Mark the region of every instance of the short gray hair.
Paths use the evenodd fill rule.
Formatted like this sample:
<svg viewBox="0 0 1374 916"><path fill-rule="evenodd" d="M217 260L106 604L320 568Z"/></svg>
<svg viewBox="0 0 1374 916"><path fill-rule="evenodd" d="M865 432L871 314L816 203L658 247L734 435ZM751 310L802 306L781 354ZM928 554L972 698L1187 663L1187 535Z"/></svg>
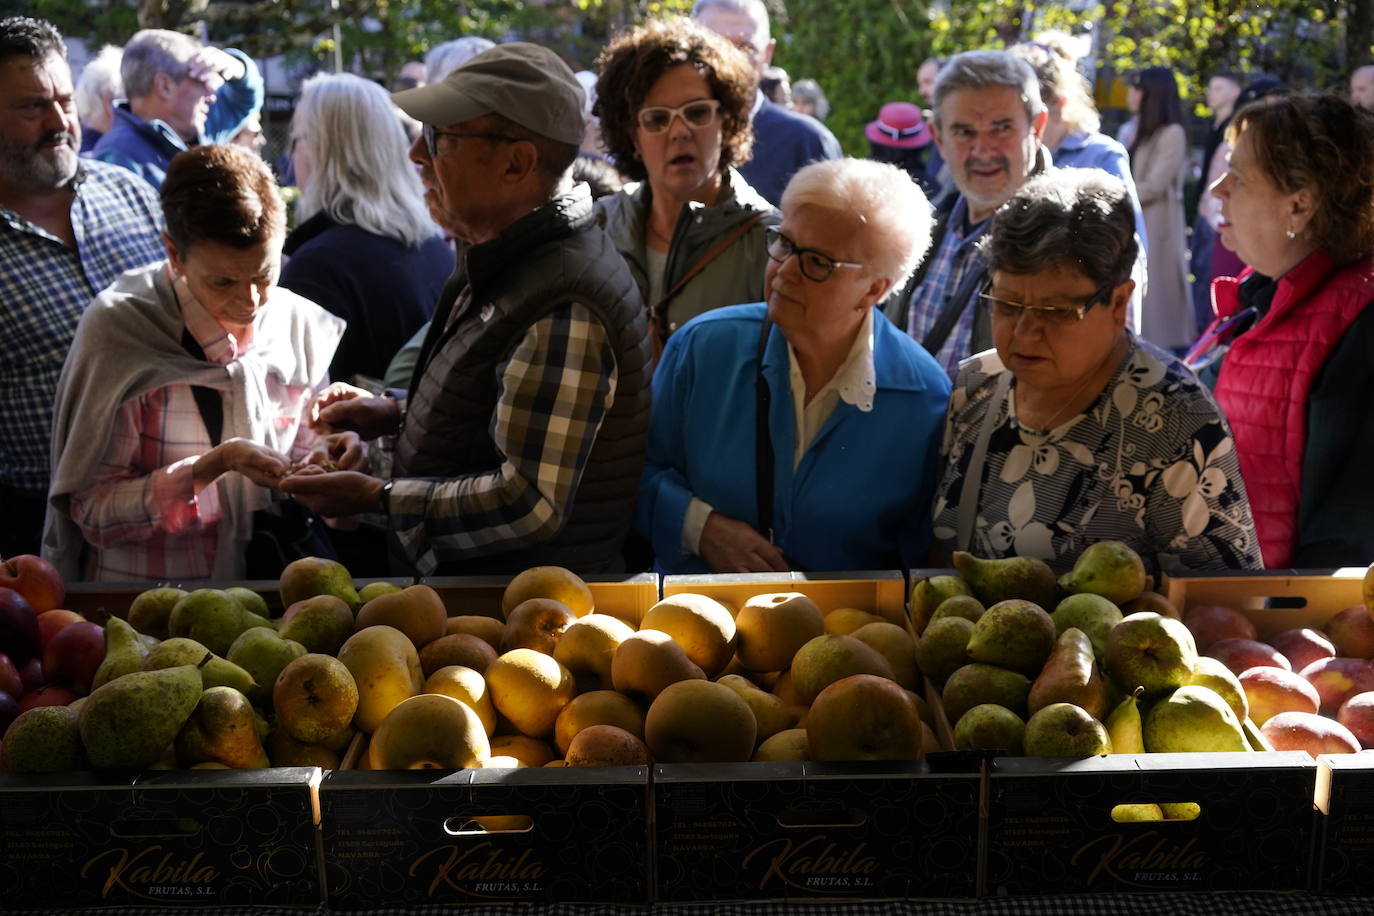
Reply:
<svg viewBox="0 0 1374 916"><path fill-rule="evenodd" d="M106 45L83 67L75 88L75 100L81 124L107 131L111 126L106 122L105 97L116 99L123 98L123 84L120 72L123 49L112 45Z"/></svg>
<svg viewBox="0 0 1374 916"><path fill-rule="evenodd" d="M151 93L155 76L162 72L178 82L187 77L187 62L202 47L197 40L181 33L160 29L146 29L136 33L124 47L121 72L127 98L134 99L145 97Z"/></svg>
<svg viewBox="0 0 1374 916"><path fill-rule="evenodd" d="M425 57L426 77L429 83L437 83L455 69L477 55L495 46L494 42L485 38L474 36L464 36L435 46L429 50Z"/></svg>
<svg viewBox="0 0 1374 916"><path fill-rule="evenodd" d="M792 86L792 95L794 104L800 102L810 105L813 111L813 116L819 120L823 121L827 118L830 111L830 105L822 89L816 80L808 78L797 81Z"/></svg>
<svg viewBox="0 0 1374 916"><path fill-rule="evenodd" d="M760 27L765 41L771 38L769 14L767 6L762 0L696 0L689 18L698 19L703 12L709 9L717 9L726 12L746 15Z"/></svg>
<svg viewBox="0 0 1374 916"><path fill-rule="evenodd" d="M899 288L920 263L930 246L933 222L933 210L923 191L906 172L893 165L865 159L841 158L813 163L800 169L788 183L781 200L781 210L785 214L800 206L809 205L856 214L865 225L865 259L874 274L891 279L893 288Z"/></svg>
<svg viewBox="0 0 1374 916"><path fill-rule="evenodd" d="M985 236L977 244L990 272L1002 271L1019 275L1032 274L1058 267L1071 267L1090 279L1097 287L1114 287L1130 279L1137 255L1134 211L1127 188L1119 178L1097 168L1050 168L1028 180L995 214Z"/></svg>
<svg viewBox="0 0 1374 916"><path fill-rule="evenodd" d="M974 50L953 56L941 67L933 91L934 120L938 127L943 127L941 108L947 95L957 91L1007 87L1017 90L1025 107L1028 120L1033 121L1037 115L1045 110L1036 73L1027 62L1005 51L995 50Z"/></svg>

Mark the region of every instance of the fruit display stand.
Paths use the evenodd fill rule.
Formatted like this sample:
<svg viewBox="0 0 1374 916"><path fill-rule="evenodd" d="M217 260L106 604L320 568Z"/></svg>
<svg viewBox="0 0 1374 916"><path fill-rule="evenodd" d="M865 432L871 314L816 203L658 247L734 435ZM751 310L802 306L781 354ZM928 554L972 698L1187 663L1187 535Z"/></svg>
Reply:
<svg viewBox="0 0 1374 916"><path fill-rule="evenodd" d="M758 762L735 764L658 764L653 771L655 895L659 902L801 900L809 907L846 900L854 913L865 911L863 901L910 898L972 898L977 890L980 773L976 765L945 773L929 761L905 763ZM812 598L824 612L847 606L871 611L905 625L905 582L899 572L839 574L756 574L721 576L668 576L663 581L663 597L685 592L704 594L737 609L756 594L797 591Z"/></svg>
<svg viewBox="0 0 1374 916"><path fill-rule="evenodd" d="M65 607L90 620L102 622L110 616L127 617L128 611L135 598L146 590L168 585L168 582L110 583L73 582L67 584ZM230 585L244 587L257 593L263 597L275 618L284 611L278 580L248 580L229 583L197 582L184 584L184 588L224 588ZM361 578L353 580L358 590L373 582L385 581L402 588L412 585L416 580L406 577L388 577L384 578Z"/></svg>

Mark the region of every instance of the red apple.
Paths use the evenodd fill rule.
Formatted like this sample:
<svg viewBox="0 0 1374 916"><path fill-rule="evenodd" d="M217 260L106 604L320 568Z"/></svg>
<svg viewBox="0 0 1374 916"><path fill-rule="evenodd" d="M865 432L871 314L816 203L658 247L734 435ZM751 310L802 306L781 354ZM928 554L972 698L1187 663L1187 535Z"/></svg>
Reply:
<svg viewBox="0 0 1374 916"><path fill-rule="evenodd" d="M86 695L89 691L91 682L104 657L105 651L105 635L103 627L88 621L68 625L53 636L43 653L43 673L49 681L59 681L71 686L78 695Z"/></svg>
<svg viewBox="0 0 1374 916"><path fill-rule="evenodd" d="M1308 628L1296 628L1281 632L1267 641L1288 659L1292 666L1292 671L1299 672L1308 665L1323 658L1335 657L1337 653L1331 641L1318 631Z"/></svg>
<svg viewBox="0 0 1374 916"><path fill-rule="evenodd" d="M10 588L0 587L0 650L9 655L16 664L20 664L40 654L41 646L37 620L37 613L24 596Z"/></svg>
<svg viewBox="0 0 1374 916"><path fill-rule="evenodd" d="M1251 639L1239 638L1225 638L1211 645L1205 654L1217 659L1237 675L1252 667L1268 666L1291 670L1291 665L1286 657L1269 645Z"/></svg>
<svg viewBox="0 0 1374 916"><path fill-rule="evenodd" d="M22 594L33 608L39 613L61 607L65 599L65 587L60 575L53 565L39 556L26 554L12 557L0 564L0 587L10 588Z"/></svg>
<svg viewBox="0 0 1374 916"><path fill-rule="evenodd" d="M19 709L21 713L29 709L42 706L63 706L68 705L78 699L77 695L71 690L65 687L56 685L47 685L25 694L19 700Z"/></svg>
<svg viewBox="0 0 1374 916"><path fill-rule="evenodd" d="M1285 669L1265 666L1247 669L1238 676L1247 700L1249 718L1257 725L1262 725L1270 718L1282 712L1297 711L1316 713L1321 705L1320 697L1316 689L1301 675Z"/></svg>
<svg viewBox="0 0 1374 916"><path fill-rule="evenodd" d="M1240 612L1228 607L1217 605L1198 605L1190 608L1183 616L1183 622L1192 633L1199 652L1206 653L1208 647L1223 639L1236 638L1256 640L1257 636L1253 623Z"/></svg>
<svg viewBox="0 0 1374 916"><path fill-rule="evenodd" d="M1320 697L1322 711L1333 714L1350 697L1356 694L1374 690L1374 664L1364 659L1337 657L1316 661L1299 673L1315 687Z"/></svg>
<svg viewBox="0 0 1374 916"><path fill-rule="evenodd" d="M1365 692L1350 697L1338 710L1336 719L1353 733L1364 748L1374 748L1374 692Z"/></svg>
<svg viewBox="0 0 1374 916"><path fill-rule="evenodd" d="M43 674L41 657L36 656L19 666L19 674L21 681L22 689L20 694L30 692L46 684L46 679Z"/></svg>
<svg viewBox="0 0 1374 916"><path fill-rule="evenodd" d="M18 702L15 696L5 691L0 691L0 735L3 735L9 724L18 716L20 712Z"/></svg>
<svg viewBox="0 0 1374 916"><path fill-rule="evenodd" d="M80 622L85 619L78 613L63 609L55 609L39 613L37 618L40 640L40 647L46 647L52 636L69 624Z"/></svg>
<svg viewBox="0 0 1374 916"><path fill-rule="evenodd" d="M1359 741L1345 726L1331 719L1317 714L1300 712L1284 712L1273 717L1261 727L1261 733L1276 750L1305 750L1314 758L1322 754L1358 753L1361 749Z"/></svg>
<svg viewBox="0 0 1374 916"><path fill-rule="evenodd" d="M7 693L14 697L18 697L25 690L18 669L7 655L0 653L0 692Z"/></svg>
<svg viewBox="0 0 1374 916"><path fill-rule="evenodd" d="M1363 604L1347 608L1328 620L1323 630L1336 649L1336 656L1356 658L1374 658L1374 619Z"/></svg>

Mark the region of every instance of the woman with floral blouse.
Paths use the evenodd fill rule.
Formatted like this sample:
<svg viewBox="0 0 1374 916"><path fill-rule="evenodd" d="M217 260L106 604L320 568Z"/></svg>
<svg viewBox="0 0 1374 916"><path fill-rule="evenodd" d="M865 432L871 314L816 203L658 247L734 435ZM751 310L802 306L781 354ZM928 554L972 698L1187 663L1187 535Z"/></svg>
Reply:
<svg viewBox="0 0 1374 916"><path fill-rule="evenodd" d="M964 549L983 557L1034 556L1062 573L1089 544L1110 538L1130 544L1153 572L1177 573L1261 567L1256 535L1229 428L1210 394L1177 359L1133 334L1126 326L1126 311L1135 285L1129 276L1136 256L1133 211L1122 182L1097 170L1051 169L1027 183L996 215L982 245L991 277L982 297L996 347L962 363L949 404L942 446L943 467L933 511L936 543L947 550Z"/></svg>

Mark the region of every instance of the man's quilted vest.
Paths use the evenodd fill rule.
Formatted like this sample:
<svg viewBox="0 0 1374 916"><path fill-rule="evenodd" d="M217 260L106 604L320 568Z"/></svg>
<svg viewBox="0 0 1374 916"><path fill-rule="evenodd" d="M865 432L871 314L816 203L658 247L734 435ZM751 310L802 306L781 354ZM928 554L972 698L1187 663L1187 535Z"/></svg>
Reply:
<svg viewBox="0 0 1374 916"><path fill-rule="evenodd" d="M651 395L647 328L640 296L627 268L603 232L592 224L590 200L582 188L514 222L498 238L467 250L464 270L446 286L412 383L405 422L397 442L394 476L448 478L494 471L502 462L489 431L498 402L499 369L531 325L559 306L573 301L589 309L607 331L616 358L617 376L613 403L601 425L561 528L551 539L506 552L441 563L435 575L509 574L536 565L561 565L580 573L610 571L616 567L631 520L645 453Z"/></svg>
<svg viewBox="0 0 1374 916"><path fill-rule="evenodd" d="M1291 564L1298 544L1298 512L1307 435L1307 398L1332 349L1374 296L1374 271L1368 261L1340 268L1322 251L1313 253L1279 279L1269 310L1252 328L1235 339L1221 364L1215 395L1231 426L1266 568L1284 568ZM1249 270L1240 277L1214 280L1215 311L1222 320L1240 309L1239 286Z"/></svg>

